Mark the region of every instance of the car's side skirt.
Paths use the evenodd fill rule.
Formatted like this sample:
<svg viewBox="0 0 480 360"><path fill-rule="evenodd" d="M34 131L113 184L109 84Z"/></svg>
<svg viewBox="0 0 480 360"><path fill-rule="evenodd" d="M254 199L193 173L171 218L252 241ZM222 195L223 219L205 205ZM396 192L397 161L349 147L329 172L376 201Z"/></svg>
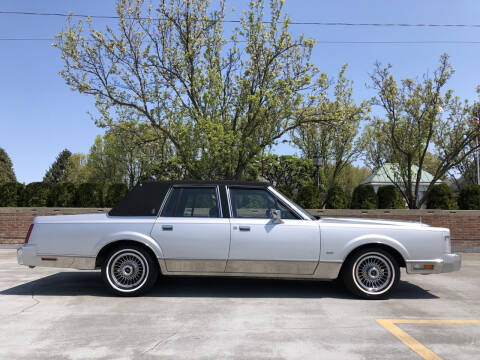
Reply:
<svg viewBox="0 0 480 360"><path fill-rule="evenodd" d="M225 264L225 260L202 260L180 259L159 259L163 275L216 276L280 278L319 279L324 279L328 280L337 278L342 265L341 261L320 262L300 261L286 261L240 260L228 261L227 265L220 269L222 263ZM248 270L246 271L248 265Z"/></svg>

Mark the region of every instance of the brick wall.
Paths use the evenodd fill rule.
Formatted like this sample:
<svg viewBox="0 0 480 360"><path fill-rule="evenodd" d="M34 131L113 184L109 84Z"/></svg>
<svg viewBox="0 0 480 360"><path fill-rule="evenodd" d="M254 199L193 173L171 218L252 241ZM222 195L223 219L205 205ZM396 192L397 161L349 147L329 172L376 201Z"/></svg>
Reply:
<svg viewBox="0 0 480 360"><path fill-rule="evenodd" d="M110 209L88 208L40 208L4 207L0 207L0 244L16 244L23 243L30 224L35 216L66 215L93 213L106 212Z"/></svg>
<svg viewBox="0 0 480 360"><path fill-rule="evenodd" d="M313 209L309 211L314 215L326 217L346 217L379 218L398 220L419 221L430 225L450 228L453 248L458 251L476 251L480 252L480 211L460 211L438 210L350 210L346 209L332 210L323 210ZM62 215L106 212L110 209L96 208L4 208L0 207L0 244L14 244L23 243L28 228L35 216L54 215Z"/></svg>
<svg viewBox="0 0 480 360"><path fill-rule="evenodd" d="M420 222L434 226L449 228L451 232L452 248L456 251L471 251L480 252L480 210L431 210L427 209L417 210L362 210L340 209L336 210L328 209L324 210L312 209L308 211L314 215L325 217L352 217L386 219L411 221Z"/></svg>

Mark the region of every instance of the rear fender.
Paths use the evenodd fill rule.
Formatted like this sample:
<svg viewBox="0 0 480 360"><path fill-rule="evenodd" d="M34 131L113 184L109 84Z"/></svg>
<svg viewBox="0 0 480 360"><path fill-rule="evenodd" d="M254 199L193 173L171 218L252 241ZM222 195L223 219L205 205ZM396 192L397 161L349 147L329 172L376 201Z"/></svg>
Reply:
<svg viewBox="0 0 480 360"><path fill-rule="evenodd" d="M116 241L125 240L136 241L148 247L153 251L157 258L163 258L163 253L158 243L149 236L141 233L127 231L117 232L118 233L109 234L101 239L96 245L94 251L95 256L98 256L99 252L103 248L107 245Z"/></svg>

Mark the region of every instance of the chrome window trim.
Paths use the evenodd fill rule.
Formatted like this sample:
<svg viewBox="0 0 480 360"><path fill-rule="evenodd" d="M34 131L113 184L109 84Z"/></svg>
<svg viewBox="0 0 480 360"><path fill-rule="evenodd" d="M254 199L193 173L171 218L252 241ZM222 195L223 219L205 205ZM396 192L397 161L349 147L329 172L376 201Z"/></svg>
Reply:
<svg viewBox="0 0 480 360"><path fill-rule="evenodd" d="M293 205L289 200L289 199L279 193L271 186L270 185L267 189L278 199L291 210L295 212L295 214L301 218L299 219L313 221L312 219L308 218Z"/></svg>
<svg viewBox="0 0 480 360"><path fill-rule="evenodd" d="M167 202L170 197L173 187L173 186L169 188L163 200L158 213L157 212L157 217L161 217L161 215L165 206Z"/></svg>
<svg viewBox="0 0 480 360"><path fill-rule="evenodd" d="M230 187L228 186L226 186L226 191L227 199L229 210L229 214L231 219L234 218L233 215L233 211L231 202L230 197Z"/></svg>
<svg viewBox="0 0 480 360"><path fill-rule="evenodd" d="M285 201L277 196L278 195L270 191L271 186L267 187L250 186L246 185L247 186L237 185L233 185L231 186L226 186L226 190L228 203L229 206L230 218L235 219L268 219L266 218L241 218L233 216L233 210L231 200L230 187L237 188L242 188L259 189L267 191L271 195L279 202L285 207L289 210L295 215L297 216L297 219L286 219L289 220L310 220L312 219L307 219L300 213L298 211L295 207L292 207L290 203Z"/></svg>
<svg viewBox="0 0 480 360"><path fill-rule="evenodd" d="M218 184L216 187L217 200L218 214L217 218L223 218L223 213L221 203L220 191L219 186Z"/></svg>
<svg viewBox="0 0 480 360"><path fill-rule="evenodd" d="M208 184L202 184L198 185L192 184L173 184L169 189L162 203L161 208L159 212L157 217L161 217L165 218L166 216L161 216L164 206L165 206L173 191L173 188L183 188L187 187L194 188L215 188L215 192L217 197L217 207L219 210L217 217L203 217L195 216L181 217L175 216L175 218L192 218L203 219L207 218L216 219L223 218L223 214L221 204L220 193L218 185Z"/></svg>

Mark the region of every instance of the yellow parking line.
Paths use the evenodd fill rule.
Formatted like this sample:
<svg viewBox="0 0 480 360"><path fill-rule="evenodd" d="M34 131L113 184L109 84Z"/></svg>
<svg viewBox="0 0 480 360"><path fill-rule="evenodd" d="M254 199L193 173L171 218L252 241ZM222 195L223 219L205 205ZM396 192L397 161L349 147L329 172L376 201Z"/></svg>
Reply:
<svg viewBox="0 0 480 360"><path fill-rule="evenodd" d="M403 319L377 319L376 321L401 341L425 360L441 360L441 358L406 332L399 328L396 324L480 324L480 320L425 320Z"/></svg>

